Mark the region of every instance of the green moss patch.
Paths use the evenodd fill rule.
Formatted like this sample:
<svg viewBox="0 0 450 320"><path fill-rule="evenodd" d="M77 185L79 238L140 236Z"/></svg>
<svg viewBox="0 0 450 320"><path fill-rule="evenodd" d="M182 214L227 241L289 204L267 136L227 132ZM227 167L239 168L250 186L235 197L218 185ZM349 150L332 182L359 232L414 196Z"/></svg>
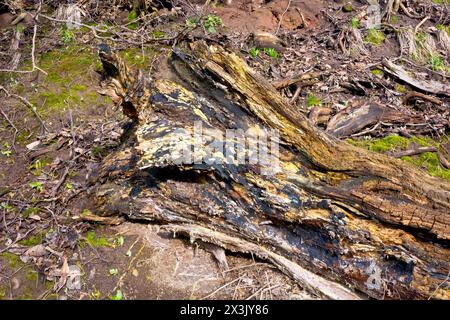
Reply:
<svg viewBox="0 0 450 320"><path fill-rule="evenodd" d="M120 51L119 54L126 62L130 66L137 69L145 69L150 67L153 58L155 54L155 50L149 47L145 47L143 51L141 48L132 48Z"/></svg>
<svg viewBox="0 0 450 320"><path fill-rule="evenodd" d="M407 138L396 135L391 135L380 139L360 140L349 139L346 141L353 145L367 149L374 152L383 153L406 150L414 143L422 147L435 147L439 149L441 143L446 143L449 141L450 137L445 137L439 143L428 137L418 137ZM412 164L425 170L431 175L445 179L450 179L450 170L443 168L440 164L438 156L435 152L426 152L416 156L405 156L401 158L402 160Z"/></svg>
<svg viewBox="0 0 450 320"><path fill-rule="evenodd" d="M11 269L14 269L24 264L20 261L20 260L19 256L16 255L8 252L4 252L0 254L0 259L1 259L3 263L8 264Z"/></svg>
<svg viewBox="0 0 450 320"><path fill-rule="evenodd" d="M380 31L373 28L372 28L368 30L368 33L366 37L365 36L365 41L377 46L381 45L383 42L385 38L384 33Z"/></svg>

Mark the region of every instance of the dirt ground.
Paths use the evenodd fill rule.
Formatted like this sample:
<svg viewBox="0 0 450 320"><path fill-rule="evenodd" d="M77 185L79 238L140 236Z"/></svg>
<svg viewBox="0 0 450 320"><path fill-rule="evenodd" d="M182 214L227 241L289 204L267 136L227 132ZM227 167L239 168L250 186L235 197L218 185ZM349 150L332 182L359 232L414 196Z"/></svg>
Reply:
<svg viewBox="0 0 450 320"><path fill-rule="evenodd" d="M95 46L81 44L92 39L88 30L81 30L76 36L78 43L61 43L60 32L56 28L46 34L49 40L39 48L38 65L49 74L38 72L22 74L0 72L0 84L13 93L23 96L35 107L43 122L19 99L2 91L0 134L0 275L0 299L313 299L317 298L269 264L249 256L226 252L228 269L222 271L209 246L162 232L157 224L123 223L115 227L86 221L84 208L87 176L98 163L119 144L129 122L107 97L99 94L101 78ZM300 1L275 0L271 1L233 0L231 4L216 4L210 8L210 13L220 16L225 27L221 29L247 56L248 63L273 82L316 68L325 74L333 72L331 77L306 86L297 101L299 108L308 109L312 95L335 112L347 106L358 106L368 100L386 104L401 104L401 88L385 81L392 95L387 98L382 91L369 85L361 89L361 84L377 77L367 66L373 61L396 56L401 52L393 33L387 33L383 46L369 46L369 62L360 57L350 58L335 50L337 35L330 31L339 19L350 20L355 13L342 10L344 1L305 0ZM271 63L268 57L248 58L249 35L259 31L277 33L288 45L281 58ZM132 66L152 72L169 52L170 45L152 46L145 50L118 45L118 49ZM430 117L438 123L450 113L445 103L441 110L425 102L421 110L434 110ZM448 134L448 127L436 125L438 129L428 134L439 141ZM347 79L354 89L333 91L333 84ZM60 279L81 280L78 287L72 288ZM294 94L295 88L287 87L283 93L290 100ZM449 170L440 169L435 175L450 177ZM23 66L29 69L31 56L25 54ZM361 1L345 1L355 8L362 6ZM399 24L412 23L410 18L402 16ZM428 161L419 163L423 168L431 170ZM364 95L355 95L355 90L363 90ZM6 34L0 40L9 45ZM386 124L385 130L394 130L393 126ZM32 30L27 29L27 36L31 38ZM168 21L168 29L176 23ZM2 48L2 60L7 55ZM359 80L352 82L348 77Z"/></svg>

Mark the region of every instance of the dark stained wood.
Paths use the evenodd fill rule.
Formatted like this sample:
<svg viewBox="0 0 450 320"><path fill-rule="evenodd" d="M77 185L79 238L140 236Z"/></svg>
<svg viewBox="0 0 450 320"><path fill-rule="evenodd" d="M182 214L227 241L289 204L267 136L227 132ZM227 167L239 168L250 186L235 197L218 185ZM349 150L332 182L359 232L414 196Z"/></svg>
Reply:
<svg viewBox="0 0 450 320"><path fill-rule="evenodd" d="M285 101L273 86L248 66L235 52L199 41L185 43L175 49L170 59L171 70L166 79L147 80L128 69L116 56L104 53L101 58L116 66L118 71L110 85L121 99L124 110L136 123L126 135L123 146L106 158L95 175L91 176L92 196L91 210L99 215L108 216L122 215L135 220L157 221L170 230L219 245L233 251L250 252L270 261L302 284L323 297L335 299L355 299L366 296L380 299L427 298L449 299L448 275L450 268L450 182L430 176L416 168L397 159L363 150L342 142L315 128L309 120ZM247 133L275 129L280 135L279 173L263 174L274 165L220 163L221 153L210 155L216 162L180 163L173 157L194 145L195 123L201 123L204 137L232 141L224 133L229 129L240 129ZM212 145L202 144L198 152L210 153Z"/></svg>

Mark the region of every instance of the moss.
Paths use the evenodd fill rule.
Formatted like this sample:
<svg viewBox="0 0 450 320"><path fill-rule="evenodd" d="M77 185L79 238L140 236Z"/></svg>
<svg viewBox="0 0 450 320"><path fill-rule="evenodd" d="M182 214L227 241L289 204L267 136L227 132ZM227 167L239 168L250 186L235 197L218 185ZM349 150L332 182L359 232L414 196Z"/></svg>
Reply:
<svg viewBox="0 0 450 320"><path fill-rule="evenodd" d="M33 298L33 289L29 286L27 286L23 291L22 295L21 295L16 299L21 300L32 300Z"/></svg>
<svg viewBox="0 0 450 320"><path fill-rule="evenodd" d="M445 5L450 5L450 0L432 0L433 3L438 5L442 5L447 4Z"/></svg>
<svg viewBox="0 0 450 320"><path fill-rule="evenodd" d="M19 143L27 143L33 136L29 130L23 130L17 135L16 140Z"/></svg>
<svg viewBox="0 0 450 320"><path fill-rule="evenodd" d="M402 93L402 94L407 92L407 90L405 86L400 84L396 84L395 86L395 90L400 93Z"/></svg>
<svg viewBox="0 0 450 320"><path fill-rule="evenodd" d="M34 270L30 268L26 272L25 277L28 281L37 282L38 280L38 273Z"/></svg>
<svg viewBox="0 0 450 320"><path fill-rule="evenodd" d="M20 260L19 256L16 255L8 252L4 252L0 254L1 259L5 262L3 263L8 263L10 268L13 269L17 268L18 267L23 264Z"/></svg>
<svg viewBox="0 0 450 320"><path fill-rule="evenodd" d="M50 290L51 289L54 287L54 282L47 280L45 280L45 285L46 289Z"/></svg>
<svg viewBox="0 0 450 320"><path fill-rule="evenodd" d="M23 218L27 219L28 218L32 215L34 215L40 212L40 209L36 207L30 207L26 209L22 212L22 214Z"/></svg>
<svg viewBox="0 0 450 320"><path fill-rule="evenodd" d="M446 31L449 36L450 34L450 25L446 25L448 26L441 24L439 24L435 27L440 31L444 30Z"/></svg>
<svg viewBox="0 0 450 320"><path fill-rule="evenodd" d="M108 151L104 148L97 146L93 146L91 149L92 155L98 157L103 157L107 155L108 153Z"/></svg>
<svg viewBox="0 0 450 320"><path fill-rule="evenodd" d="M352 5L350 3L345 5L342 7L342 8L344 12L352 12L354 10Z"/></svg>
<svg viewBox="0 0 450 320"><path fill-rule="evenodd" d="M1 287L0 288L0 300L3 300L6 295L7 290L5 288Z"/></svg>
<svg viewBox="0 0 450 320"><path fill-rule="evenodd" d="M423 147L435 147L439 148L441 143L447 143L450 137L444 137L441 141L437 142L430 138L418 136L410 138L401 137L397 135L392 135L380 139L360 140L355 140L349 139L347 140L350 144L367 149L374 152L385 153L389 151L395 151L406 150L413 143ZM435 152L427 152L416 156L407 156L400 158L403 160L427 171L430 175L446 179L450 179L450 170L443 168L440 164L439 158Z"/></svg>
<svg viewBox="0 0 450 320"><path fill-rule="evenodd" d="M376 152L384 153L388 151L392 151L398 149L402 149L406 148L409 144L409 140L407 138L401 137L397 135L392 135L381 139L365 140L362 141L349 139L347 141L353 145L367 149L371 151Z"/></svg>
<svg viewBox="0 0 450 320"><path fill-rule="evenodd" d="M383 76L384 72L382 70L378 69L375 69L371 70L371 72L372 74L377 76L379 77Z"/></svg>
<svg viewBox="0 0 450 320"><path fill-rule="evenodd" d="M137 68L142 68L144 69L150 67L152 59L156 52L150 47L146 47L143 51L139 48L132 48L125 50L120 51L119 54L126 62L130 66Z"/></svg>
<svg viewBox="0 0 450 320"><path fill-rule="evenodd" d="M166 33L162 31L158 30L156 30L152 32L151 35L154 38L162 38L166 36Z"/></svg>
<svg viewBox="0 0 450 320"><path fill-rule="evenodd" d="M392 15L390 18L389 22L392 24L397 24L399 21L399 19L397 15Z"/></svg>
<svg viewBox="0 0 450 320"><path fill-rule="evenodd" d="M45 232L41 232L37 234L26 238L18 242L18 243L25 246L35 246L41 243L45 235Z"/></svg>
<svg viewBox="0 0 450 320"><path fill-rule="evenodd" d="M385 38L383 32L380 31L373 28L372 28L368 30L368 33L366 37L365 36L365 41L370 43L376 46L378 46L383 42Z"/></svg>
<svg viewBox="0 0 450 320"><path fill-rule="evenodd" d="M37 107L39 112L44 116L52 114L56 111L64 111L69 108L76 107L92 106L107 101L105 97L98 95L92 87L92 82L97 80L91 77L92 73L96 70L99 60L94 50L81 50L75 43L64 48L48 52L41 55L38 62L39 66L48 72L48 75L42 78L36 86L36 93L28 99Z"/></svg>

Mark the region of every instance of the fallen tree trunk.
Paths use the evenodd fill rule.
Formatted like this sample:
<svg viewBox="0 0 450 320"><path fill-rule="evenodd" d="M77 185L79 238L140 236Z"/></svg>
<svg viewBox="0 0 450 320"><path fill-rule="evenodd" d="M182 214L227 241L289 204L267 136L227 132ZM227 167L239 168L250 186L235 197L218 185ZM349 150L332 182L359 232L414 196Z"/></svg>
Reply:
<svg viewBox="0 0 450 320"><path fill-rule="evenodd" d="M136 122L127 134L121 148L108 156L90 180L92 187L92 210L101 215L123 215L136 220L158 221L174 232L179 232L217 244L233 251L250 252L271 261L282 270L323 297L335 299L355 299L365 295L381 299L418 298L450 298L448 277L450 268L450 183L430 176L406 163L388 156L371 153L340 141L315 128L307 118L284 101L273 86L247 66L238 55L219 46L198 41L175 48L170 59L171 71L166 77L172 80L159 79L151 82L140 73L133 72L115 55L103 47L100 55L105 69L110 78L109 86L116 101L120 101L126 114ZM247 148L243 163L236 149L228 150L228 146L236 146L242 132L247 134L247 147L255 142L252 138L279 134L279 145L271 144L270 154L260 153L259 162L252 162L252 147Z"/></svg>

